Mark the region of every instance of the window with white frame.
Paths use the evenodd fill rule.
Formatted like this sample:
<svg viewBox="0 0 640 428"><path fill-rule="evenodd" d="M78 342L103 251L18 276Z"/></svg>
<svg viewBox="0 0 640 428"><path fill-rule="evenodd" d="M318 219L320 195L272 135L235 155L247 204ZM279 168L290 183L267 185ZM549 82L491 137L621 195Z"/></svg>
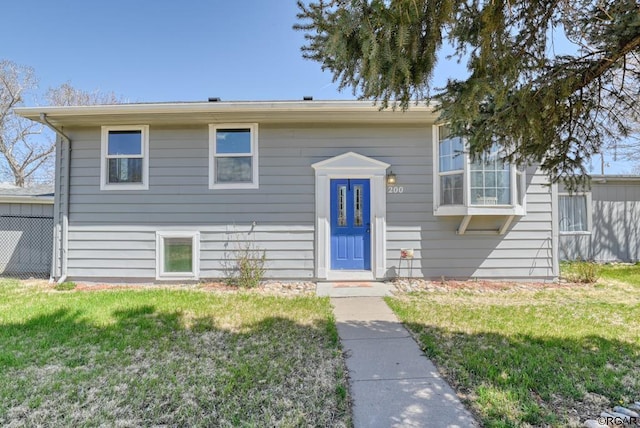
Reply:
<svg viewBox="0 0 640 428"><path fill-rule="evenodd" d="M494 144L489 151L477 156L470 164L470 205L507 205L511 204L511 173L509 164L500 159L500 151L498 146Z"/></svg>
<svg viewBox="0 0 640 428"><path fill-rule="evenodd" d="M209 188L258 188L258 124L216 124L210 125L209 146Z"/></svg>
<svg viewBox="0 0 640 428"><path fill-rule="evenodd" d="M435 125L434 130L434 140L438 142L434 146L434 173L437 178L434 182L434 215L526 215L525 202L525 172L502 160L500 146L494 145L486 152L473 158L469 154L463 138L452 136L447 125Z"/></svg>
<svg viewBox="0 0 640 428"><path fill-rule="evenodd" d="M148 152L149 128L146 124L136 126L103 126L101 136L101 190L143 190L148 189Z"/></svg>
<svg viewBox="0 0 640 428"><path fill-rule="evenodd" d="M525 177L524 170L520 168L516 168L516 184L515 186L516 196L515 200L517 205L521 206L524 205L524 197L526 192L525 187Z"/></svg>
<svg viewBox="0 0 640 428"><path fill-rule="evenodd" d="M156 235L157 240L156 244L156 273L157 279L198 279L199 273L199 232L179 231L158 231Z"/></svg>
<svg viewBox="0 0 640 428"><path fill-rule="evenodd" d="M558 195L559 209L559 231L565 233L586 232L590 232L590 202L587 194Z"/></svg>
<svg viewBox="0 0 640 428"><path fill-rule="evenodd" d="M457 137L451 137L447 127L440 127L438 148L439 168L440 205L462 205L464 202L463 196L464 168L464 146L461 138Z"/></svg>

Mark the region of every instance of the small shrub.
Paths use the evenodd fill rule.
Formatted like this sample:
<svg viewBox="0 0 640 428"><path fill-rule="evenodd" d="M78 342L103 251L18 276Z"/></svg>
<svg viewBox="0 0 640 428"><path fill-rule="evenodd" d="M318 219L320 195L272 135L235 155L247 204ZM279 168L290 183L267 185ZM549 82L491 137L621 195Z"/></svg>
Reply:
<svg viewBox="0 0 640 428"><path fill-rule="evenodd" d="M254 288L258 286L264 277L265 271L266 255L265 250L261 249L251 239L244 239L240 236L236 235L235 248L230 256L227 268L227 284L243 288Z"/></svg>
<svg viewBox="0 0 640 428"><path fill-rule="evenodd" d="M77 283L69 281L65 281L54 286L54 289L58 291L67 291L75 289Z"/></svg>
<svg viewBox="0 0 640 428"><path fill-rule="evenodd" d="M266 259L266 255L264 250L261 251L256 249L247 249L246 251L240 252L237 261L237 275L235 279L238 286L245 288L253 288L258 286L263 279L265 271L264 266Z"/></svg>
<svg viewBox="0 0 640 428"><path fill-rule="evenodd" d="M595 262L583 261L577 261L569 265L567 271L564 276L566 280L572 282L589 284L594 283L600 278L601 266Z"/></svg>

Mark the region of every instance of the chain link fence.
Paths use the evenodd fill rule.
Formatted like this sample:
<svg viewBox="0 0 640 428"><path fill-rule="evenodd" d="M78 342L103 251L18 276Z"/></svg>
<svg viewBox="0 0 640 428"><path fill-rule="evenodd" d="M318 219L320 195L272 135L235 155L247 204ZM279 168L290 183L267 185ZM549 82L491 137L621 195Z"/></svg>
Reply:
<svg viewBox="0 0 640 428"><path fill-rule="evenodd" d="M0 215L0 276L24 279L35 278L48 278L51 265L53 238L53 217L36 216Z"/></svg>

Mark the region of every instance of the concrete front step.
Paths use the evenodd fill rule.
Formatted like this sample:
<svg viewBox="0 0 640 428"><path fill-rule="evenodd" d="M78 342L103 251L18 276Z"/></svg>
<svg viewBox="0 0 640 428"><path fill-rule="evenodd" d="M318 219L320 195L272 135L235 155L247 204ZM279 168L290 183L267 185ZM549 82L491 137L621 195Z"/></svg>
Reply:
<svg viewBox="0 0 640 428"><path fill-rule="evenodd" d="M380 297L392 295L392 291L394 288L392 284L382 282L360 281L353 281L337 282L318 282L316 286L316 292L318 296L341 297Z"/></svg>

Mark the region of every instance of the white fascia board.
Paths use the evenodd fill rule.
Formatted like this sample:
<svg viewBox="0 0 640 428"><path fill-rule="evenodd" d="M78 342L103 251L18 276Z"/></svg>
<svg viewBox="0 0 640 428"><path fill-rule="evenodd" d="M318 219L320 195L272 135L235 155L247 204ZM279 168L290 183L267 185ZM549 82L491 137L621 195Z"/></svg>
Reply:
<svg viewBox="0 0 640 428"><path fill-rule="evenodd" d="M272 113L296 112L337 113L358 112L365 113L370 112L374 114L381 112L402 115L402 110L394 111L388 108L381 111L379 106L370 101L243 101L241 102L205 102L183 103L153 103L76 106L17 107L13 110L19 115L32 120L39 121L42 113L55 120L64 122L64 118L132 114L140 115L151 114L180 114L209 113L242 113L263 112L267 114ZM423 104L412 105L406 110L413 113L417 112L436 115L434 106Z"/></svg>
<svg viewBox="0 0 640 428"><path fill-rule="evenodd" d="M593 183L601 184L609 182L640 182L640 176L632 175L603 175L605 176L599 175L597 176L593 175L591 179Z"/></svg>
<svg viewBox="0 0 640 428"><path fill-rule="evenodd" d="M251 111L260 110L283 111L325 111L329 112L354 111L368 111L377 112L381 108L370 101L259 101L221 102L149 103L77 106L15 107L15 112L22 116L34 116L42 113L60 116L91 115L131 113L180 113L230 111ZM410 106L406 111L416 111L433 112L435 107L422 104ZM391 108L381 110L391 112Z"/></svg>

